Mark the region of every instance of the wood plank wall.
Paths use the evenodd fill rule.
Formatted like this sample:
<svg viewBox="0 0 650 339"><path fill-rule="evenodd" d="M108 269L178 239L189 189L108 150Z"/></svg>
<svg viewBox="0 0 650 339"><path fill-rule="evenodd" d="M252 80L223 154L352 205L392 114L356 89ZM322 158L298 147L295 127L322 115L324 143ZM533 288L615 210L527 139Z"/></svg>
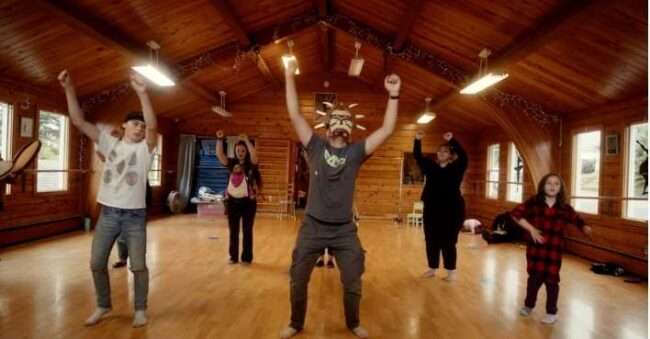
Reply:
<svg viewBox="0 0 650 339"><path fill-rule="evenodd" d="M24 173L11 187L11 194L5 197L4 211L0 211L0 247L32 239L55 234L82 227L82 201L81 197L83 190L84 174L78 173L68 173L68 188L66 192L46 193L36 193L36 177L34 173ZM64 105L56 94L38 88L28 87L15 83L3 82L0 86L0 101L11 104L13 108L12 133L12 152L16 152L20 147L38 138L38 110L44 110L61 113L65 112ZM70 128L69 139L69 159L68 168L73 169L80 168L81 136L74 128ZM20 121L22 117L31 118L34 122L32 139L20 137ZM28 168L35 169L36 161Z"/></svg>
<svg viewBox="0 0 650 339"><path fill-rule="evenodd" d="M624 101L585 111L567 114L563 120L562 131L562 141L558 140L555 145L558 150L561 165L560 172L567 184L567 188L570 192L572 156L572 141L574 133L588 130L599 129L603 131L602 142L607 134L615 133L619 135L621 151L618 156L605 156L603 150L601 167L600 188L600 196L623 196L623 191L625 158L623 150L626 127L635 122L647 121L647 97L642 97ZM591 215L583 214L587 222L594 230L593 242L589 240L573 227L568 230L566 245L568 250L576 254L597 261L620 263L632 272L647 276L647 223L633 221L622 218L622 206L619 202L601 201L599 215ZM472 162L466 181L476 189L466 197L470 202L468 216L475 217L489 224L497 214L511 209L516 204L505 202L505 185L501 185L498 200L485 198L485 181L487 161L487 146L498 142L501 146L501 181L506 181L507 154L508 139L502 131L485 131L481 136L480 146L470 158L477 160ZM524 198L534 194L536 184L531 182L527 165L526 169Z"/></svg>

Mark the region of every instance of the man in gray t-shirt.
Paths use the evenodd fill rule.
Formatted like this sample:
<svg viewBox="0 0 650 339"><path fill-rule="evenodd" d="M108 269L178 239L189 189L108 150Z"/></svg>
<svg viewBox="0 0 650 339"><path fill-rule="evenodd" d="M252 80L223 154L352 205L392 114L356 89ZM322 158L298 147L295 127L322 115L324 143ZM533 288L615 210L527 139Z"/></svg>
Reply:
<svg viewBox="0 0 650 339"><path fill-rule="evenodd" d="M360 142L351 143L350 139L355 123L348 107L338 106L327 102L328 112L319 112L326 120L318 126L327 128L326 138L321 138L314 133L300 112L294 76L297 66L294 62L289 62L285 70L286 97L289 116L300 141L306 147L310 172L309 191L305 217L298 235L292 257L290 290L291 308L291 323L280 334L280 338L290 338L304 328L307 302L307 288L311 273L321 252L327 248L336 259L341 275L344 292L344 308L347 327L358 337L367 339L368 333L359 323L359 305L361 297L361 276L364 271L365 254L357 234L357 228L353 218L352 208L356 177L363 161L377 149L393 132L397 117L400 82L400 78L393 74L385 78L385 86L390 95L382 126Z"/></svg>

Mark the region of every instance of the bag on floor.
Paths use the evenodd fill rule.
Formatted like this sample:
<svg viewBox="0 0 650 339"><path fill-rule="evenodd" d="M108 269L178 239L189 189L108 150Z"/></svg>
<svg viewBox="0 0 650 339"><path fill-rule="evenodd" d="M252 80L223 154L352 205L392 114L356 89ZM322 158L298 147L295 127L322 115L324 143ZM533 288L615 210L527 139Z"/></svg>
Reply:
<svg viewBox="0 0 650 339"><path fill-rule="evenodd" d="M625 272L624 268L620 265L613 263L592 263L591 271L597 274L607 275L620 276L624 274Z"/></svg>
<svg viewBox="0 0 650 339"><path fill-rule="evenodd" d="M481 236L490 244L494 243L513 242L521 239L521 232L519 226L512 219L508 212L496 216L490 229L484 229Z"/></svg>

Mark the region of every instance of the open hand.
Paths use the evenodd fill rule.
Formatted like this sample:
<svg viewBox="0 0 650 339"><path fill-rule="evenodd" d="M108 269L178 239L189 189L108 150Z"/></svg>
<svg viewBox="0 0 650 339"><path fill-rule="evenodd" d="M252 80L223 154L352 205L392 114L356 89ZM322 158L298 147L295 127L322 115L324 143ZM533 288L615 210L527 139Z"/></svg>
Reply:
<svg viewBox="0 0 650 339"><path fill-rule="evenodd" d="M545 240L541 233L538 229L534 228L530 231L530 233L532 238L535 243L544 244Z"/></svg>
<svg viewBox="0 0 650 339"><path fill-rule="evenodd" d="M294 60L289 60L286 67L285 68L285 76L294 76L296 71L298 67L297 62Z"/></svg>

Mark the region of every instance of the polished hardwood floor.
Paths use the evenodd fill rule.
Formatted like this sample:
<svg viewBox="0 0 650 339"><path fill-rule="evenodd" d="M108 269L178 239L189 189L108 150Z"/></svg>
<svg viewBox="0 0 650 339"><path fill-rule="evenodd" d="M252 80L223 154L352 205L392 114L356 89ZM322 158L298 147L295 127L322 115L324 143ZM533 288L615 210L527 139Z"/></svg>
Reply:
<svg viewBox="0 0 650 339"><path fill-rule="evenodd" d="M227 228L225 219L202 219L192 215L183 215L152 220L148 227L148 265L150 270L149 325L139 329L132 329L132 277L127 269L110 269L114 308L110 316L95 327L85 328L82 323L94 306L94 292L88 263L92 235L80 232L0 250L0 338L219 338L246 339L275 338L289 319L288 282L288 266L299 222L259 216L255 229L255 263L249 267L227 264ZM426 268L422 233L421 229L380 221L361 220L360 234L367 256L361 312L362 324L368 328L372 338L408 339L441 338L646 338L648 333L647 284L628 284L620 278L595 275L588 270L589 262L567 255L563 263L558 322L550 327L539 322L544 313L545 291L541 288L539 305L530 318L522 318L517 314L524 296L526 279L524 249L516 245L488 245L478 236L462 235L459 244L459 279L452 283L437 278L424 280L418 277ZM320 267L312 276L306 328L297 338L341 339L354 337L345 329L338 271ZM115 261L116 251L112 252L110 263Z"/></svg>

